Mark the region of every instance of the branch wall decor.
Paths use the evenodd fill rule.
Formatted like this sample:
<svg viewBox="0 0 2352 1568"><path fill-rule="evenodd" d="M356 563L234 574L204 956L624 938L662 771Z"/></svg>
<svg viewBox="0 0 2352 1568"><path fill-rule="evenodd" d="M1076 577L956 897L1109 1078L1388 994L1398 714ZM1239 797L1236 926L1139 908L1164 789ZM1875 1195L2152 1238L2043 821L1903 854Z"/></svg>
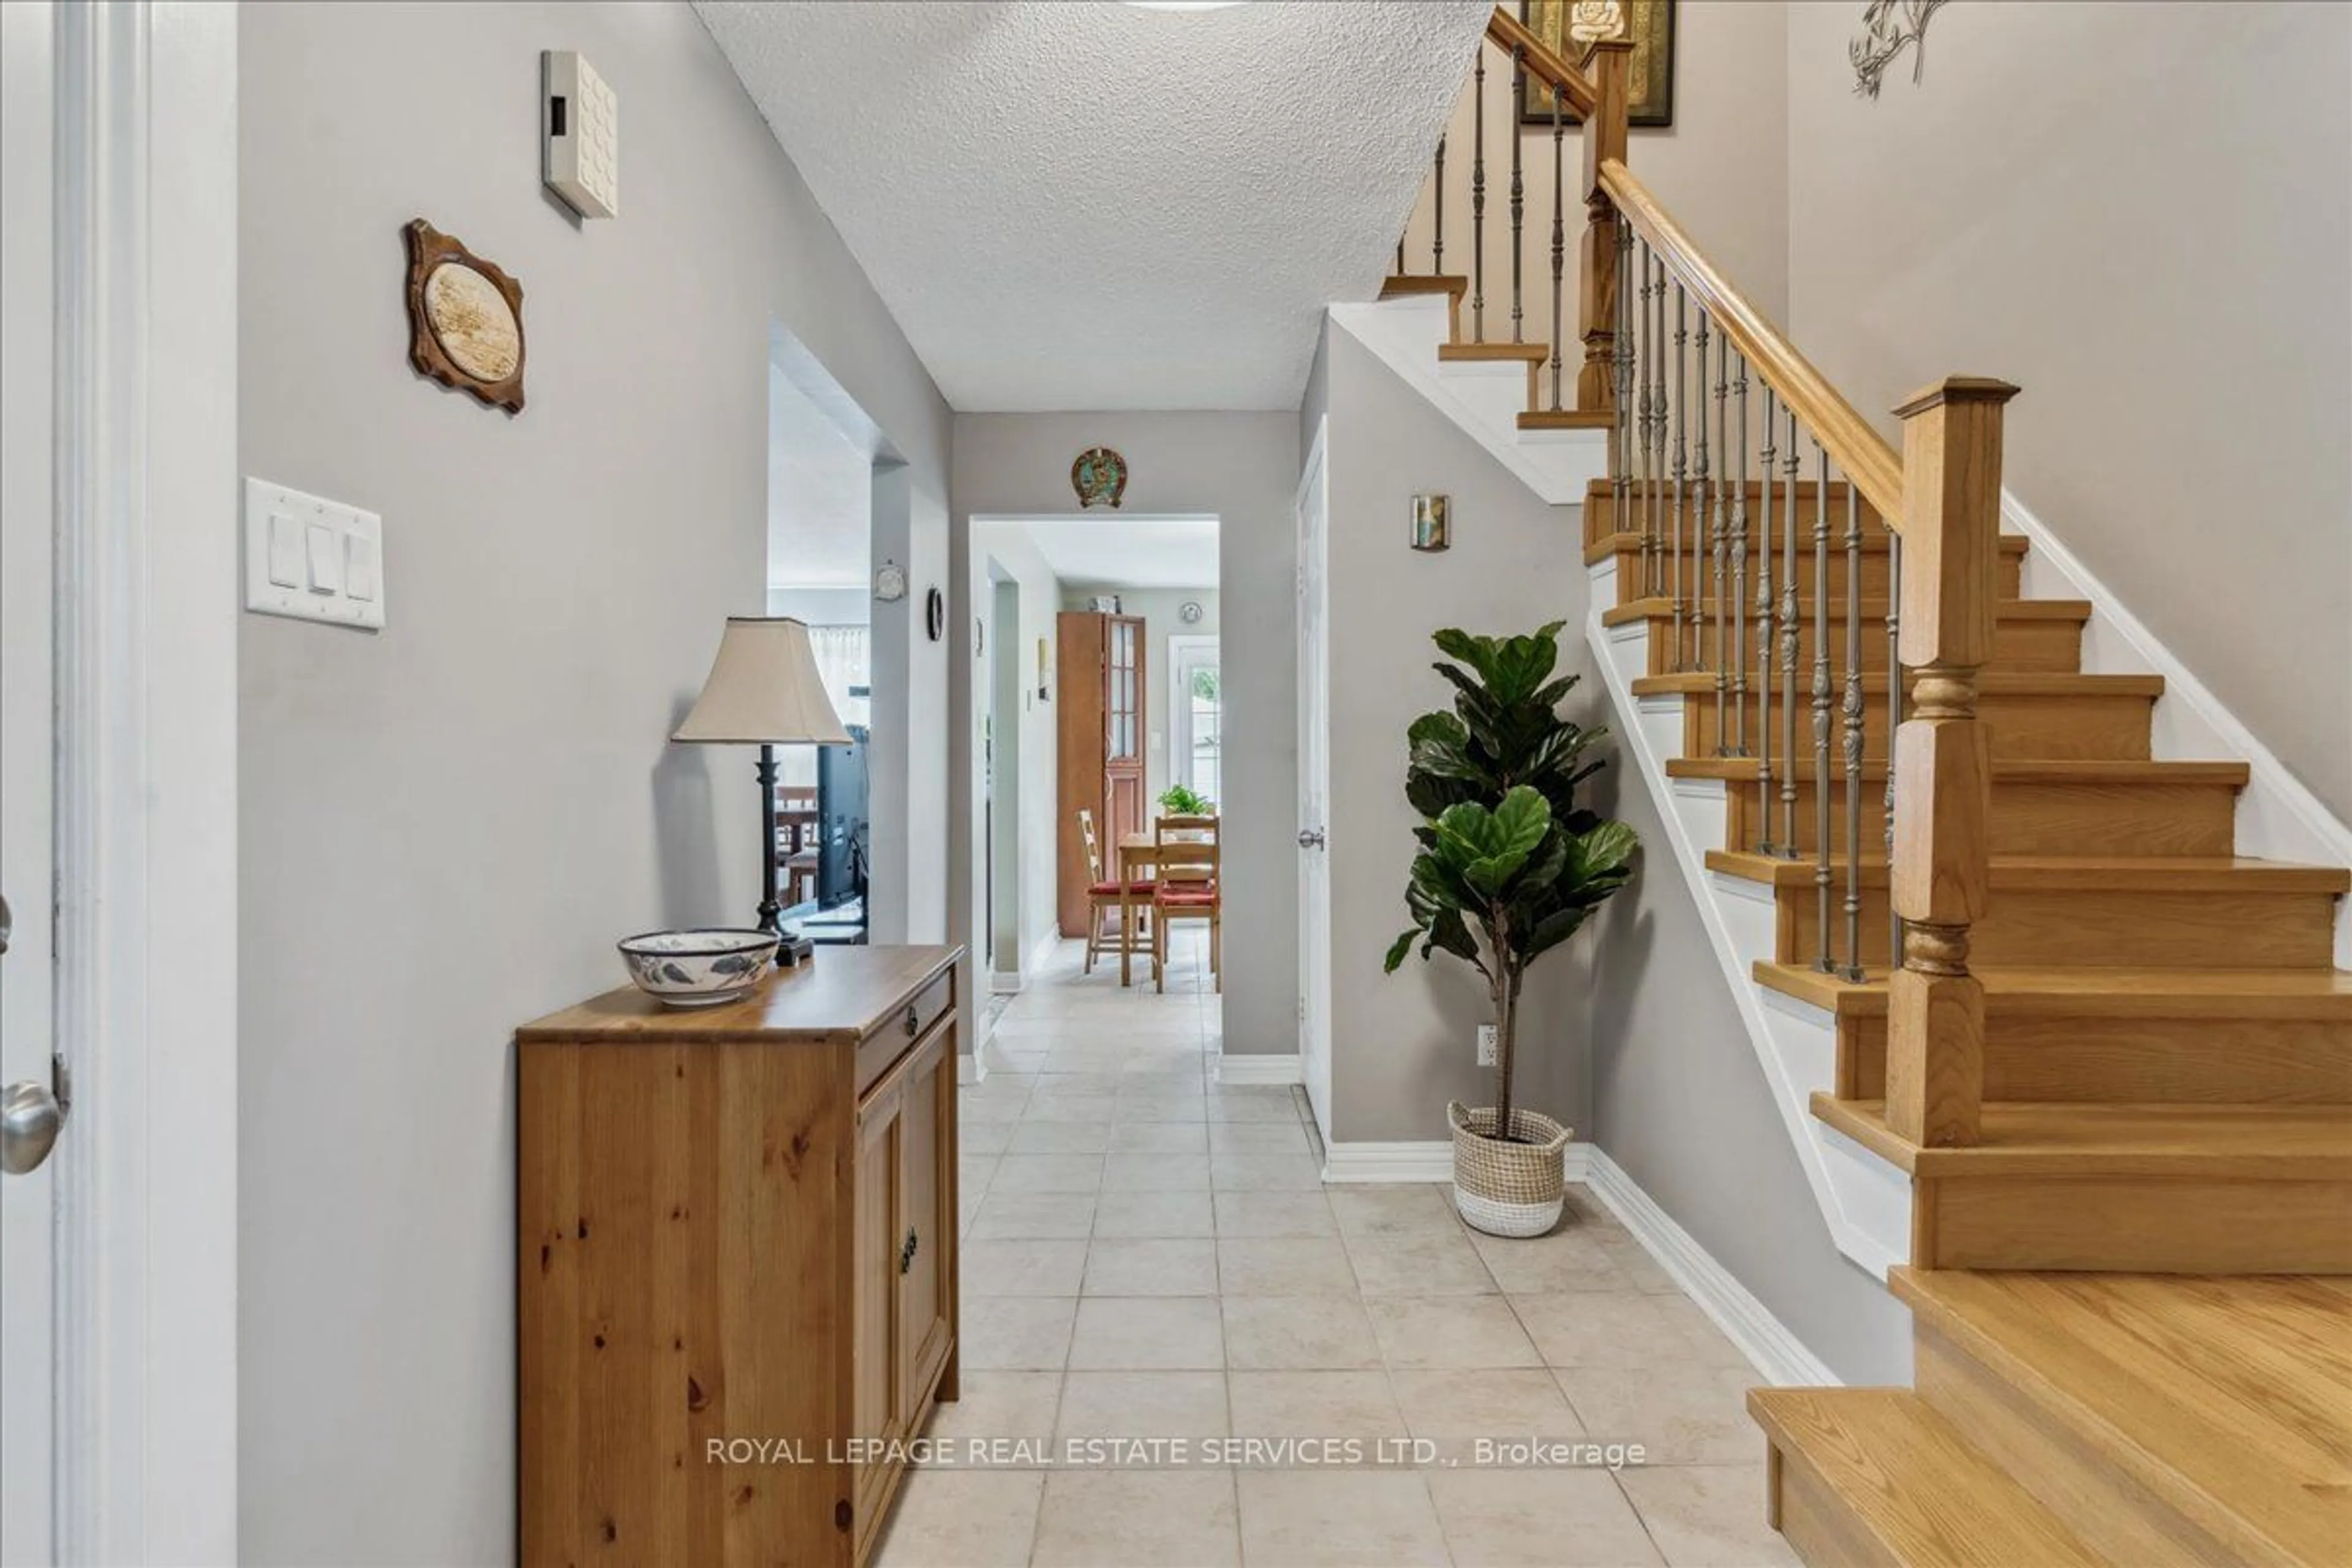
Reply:
<svg viewBox="0 0 2352 1568"><path fill-rule="evenodd" d="M419 217L403 228L409 261L405 300L412 331L409 356L415 369L450 388L467 391L486 405L519 413L524 405L523 382L526 351L521 318L522 289L519 281L495 264L476 256L463 243Z"/></svg>
<svg viewBox="0 0 2352 1568"><path fill-rule="evenodd" d="M1856 75L1856 95L1875 100L1879 95L1885 71L1906 47L1913 50L1912 83L1919 84L1924 68L1924 36L1928 21L1946 0L1872 0L1864 12L1863 31L1849 43L1849 57Z"/></svg>

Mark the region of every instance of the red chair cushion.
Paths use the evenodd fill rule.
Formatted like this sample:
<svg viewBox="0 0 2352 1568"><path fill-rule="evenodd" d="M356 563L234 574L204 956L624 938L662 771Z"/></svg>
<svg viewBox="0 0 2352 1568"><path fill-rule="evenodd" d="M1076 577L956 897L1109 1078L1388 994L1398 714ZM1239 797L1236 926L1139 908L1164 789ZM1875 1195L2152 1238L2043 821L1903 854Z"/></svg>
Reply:
<svg viewBox="0 0 2352 1568"><path fill-rule="evenodd" d="M1121 889L1119 884L1114 881L1103 881L1091 884L1088 889L1089 896L1110 898L1118 898ZM1149 899L1152 892L1152 884L1147 881L1137 881L1129 885L1134 895Z"/></svg>
<svg viewBox="0 0 2352 1568"><path fill-rule="evenodd" d="M1188 889L1181 890L1163 887L1157 894L1157 902L1167 905L1207 907L1214 905L1218 900L1218 894L1213 886L1205 889Z"/></svg>

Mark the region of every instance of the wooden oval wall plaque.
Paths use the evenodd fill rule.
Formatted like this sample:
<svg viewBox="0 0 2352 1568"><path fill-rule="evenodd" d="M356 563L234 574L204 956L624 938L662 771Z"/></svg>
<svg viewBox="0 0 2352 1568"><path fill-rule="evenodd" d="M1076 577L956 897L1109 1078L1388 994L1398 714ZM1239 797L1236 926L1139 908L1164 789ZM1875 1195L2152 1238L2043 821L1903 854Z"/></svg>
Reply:
<svg viewBox="0 0 2352 1568"><path fill-rule="evenodd" d="M517 413L524 406L523 378L527 351L521 319L522 287L509 274L420 218L404 228L409 260L406 296L411 329L410 360L415 369L448 387L467 391L484 404Z"/></svg>

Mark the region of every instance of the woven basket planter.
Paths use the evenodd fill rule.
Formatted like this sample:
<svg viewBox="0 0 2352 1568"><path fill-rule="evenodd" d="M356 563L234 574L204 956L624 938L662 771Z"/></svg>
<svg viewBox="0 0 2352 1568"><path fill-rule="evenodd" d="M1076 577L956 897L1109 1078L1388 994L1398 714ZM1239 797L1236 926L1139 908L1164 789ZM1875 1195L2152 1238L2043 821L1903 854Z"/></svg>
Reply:
<svg viewBox="0 0 2352 1568"><path fill-rule="evenodd" d="M1446 1111L1453 1134L1454 1188L1457 1206L1465 1222L1484 1233L1509 1238L1544 1235L1559 1221L1564 1207L1563 1154L1571 1130L1538 1113L1515 1108L1510 1118L1511 1140L1496 1137L1496 1113L1493 1108L1467 1108L1458 1102L1450 1102Z"/></svg>

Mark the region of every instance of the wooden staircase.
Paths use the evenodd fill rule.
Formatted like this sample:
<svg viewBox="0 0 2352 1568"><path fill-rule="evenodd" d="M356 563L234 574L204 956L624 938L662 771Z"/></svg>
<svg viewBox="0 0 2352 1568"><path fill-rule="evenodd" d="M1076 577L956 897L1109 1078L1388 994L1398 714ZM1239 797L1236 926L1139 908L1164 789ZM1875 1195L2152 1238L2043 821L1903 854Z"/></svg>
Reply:
<svg viewBox="0 0 2352 1568"><path fill-rule="evenodd" d="M1950 377L1904 405L1898 453L1729 281L1625 167L1624 47L1604 41L1570 67L1498 9L1488 44L1582 114L1584 231L1572 313L1562 300L1562 233L1553 230L1552 331L1581 348L1465 341L1462 306L1482 278L1395 276L1382 297L1444 296L1451 331L1440 362L1524 361L1529 376L1521 431L1607 430L1610 470L1583 499L1587 565L1615 564L1603 634L1646 643L1636 699L1680 700L1682 745L1664 773L1723 788L1725 841L1704 848L1705 871L1770 906L1772 942L1752 984L1833 1020L1835 1083L1811 1102L1815 1119L1910 1181L1910 1260L1889 1281L1915 1315L1914 1388L1759 1388L1748 1406L1768 1437L1769 1518L1808 1562L1845 1564L2352 1564L2352 976L2333 967L2347 870L2241 857L2235 816L2244 762L2157 758L2153 721L2162 679L2082 670L2088 602L2024 597L2025 540L1998 535L2002 383ZM1749 372L1757 378L1761 442L1749 435ZM1515 147L1511 246L1519 247Z"/></svg>
<svg viewBox="0 0 2352 1568"><path fill-rule="evenodd" d="M1676 649L1672 602L1643 594L1657 542L1617 525L1613 487L1600 481L1585 501L1588 565L1616 558L1619 600L1602 624L1644 626L1651 652L1637 694L1682 700L1684 746L1668 776L1726 781L1727 845L1706 855L1709 871L1771 890L1780 946L1754 981L1836 1018L1836 1090L1815 1099L1815 1115L1912 1177L1913 1262L1891 1281L1916 1314L1916 1389L1756 1389L1748 1403L1770 1446L1769 1515L1807 1561L1827 1564L2341 1563L2352 1559L2352 977L2332 967L2333 921L2352 873L2235 857L2233 809L2244 763L2150 760L2158 677L2081 674L2077 633L2089 606L2017 598L2024 540L2001 541L1999 626L2068 627L2066 643L2000 635L1978 679L1991 753L1987 905L1971 930L1971 967L1985 994L1980 1135L1962 1147L1915 1143L1888 1127L1885 662L1865 666L1873 701L1863 738L1862 983L1820 968L1811 758L1798 756L1794 856L1744 847L1791 818L1758 795L1759 759L1718 752L1712 610ZM1861 560L1864 647L1884 650L1884 529ZM1713 574L1687 542L1686 583ZM1840 850L1829 861L1842 892L1849 862Z"/></svg>

